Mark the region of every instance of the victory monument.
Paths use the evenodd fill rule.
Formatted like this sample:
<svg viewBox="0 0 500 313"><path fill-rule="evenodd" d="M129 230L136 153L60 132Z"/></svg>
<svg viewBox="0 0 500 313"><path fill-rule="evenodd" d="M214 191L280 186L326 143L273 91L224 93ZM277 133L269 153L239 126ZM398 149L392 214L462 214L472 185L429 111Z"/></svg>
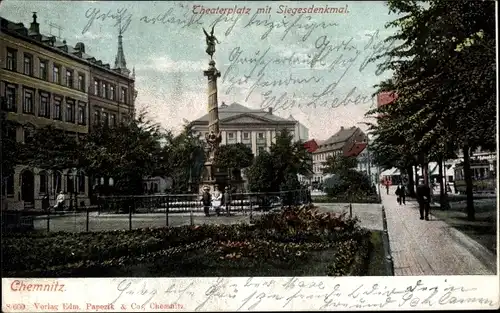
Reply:
<svg viewBox="0 0 500 313"><path fill-rule="evenodd" d="M204 33L206 37L206 41L207 47L206 52L210 57L209 65L208 69L204 71L204 76L208 77L208 112L209 116L208 121L208 134L206 134L206 140L207 144L205 168L204 168L200 190L206 186L210 187L210 191L213 191L216 183L215 177L216 169L214 163L215 154L220 144L222 137L219 129L218 100L217 96L218 92L217 85L217 79L222 75L215 66L216 63L213 59L216 43L220 43L214 35L214 28L213 26L210 34L203 28Z"/></svg>

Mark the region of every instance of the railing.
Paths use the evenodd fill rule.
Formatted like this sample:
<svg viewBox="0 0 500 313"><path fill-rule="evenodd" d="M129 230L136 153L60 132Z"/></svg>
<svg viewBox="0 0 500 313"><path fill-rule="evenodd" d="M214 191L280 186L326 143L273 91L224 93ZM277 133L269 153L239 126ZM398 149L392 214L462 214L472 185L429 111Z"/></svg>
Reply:
<svg viewBox="0 0 500 313"><path fill-rule="evenodd" d="M204 207L199 194L175 194L153 195L117 196L99 197L97 206L79 207L78 211L56 211L52 209L45 211L42 216L38 211L37 216L31 217L35 230L83 232L111 230L130 230L135 228L156 227L191 225L207 223L232 223L249 222L252 216L264 214L270 211L279 209L285 205L298 205L304 203L309 203L311 199L310 194L306 189L271 193L235 193L229 195L230 200L227 204L223 202L218 213L211 206L208 217L205 216ZM28 215L36 212L22 212L17 214Z"/></svg>

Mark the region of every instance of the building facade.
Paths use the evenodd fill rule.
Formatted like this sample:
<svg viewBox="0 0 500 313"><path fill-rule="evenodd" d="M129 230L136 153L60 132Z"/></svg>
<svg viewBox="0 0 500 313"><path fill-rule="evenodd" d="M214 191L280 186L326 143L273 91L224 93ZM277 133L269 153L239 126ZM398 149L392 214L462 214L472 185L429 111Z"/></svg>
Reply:
<svg viewBox="0 0 500 313"><path fill-rule="evenodd" d="M309 138L309 129L304 125L297 120L291 115L288 118L288 120L295 122L294 134L294 140L297 141L306 142Z"/></svg>
<svg viewBox="0 0 500 313"><path fill-rule="evenodd" d="M79 137L89 132L91 106L94 104L89 97L91 78L99 62L85 53L84 43L77 43L74 48L65 41L60 42L53 36L49 37L41 34L36 12L28 29L21 23L17 23L1 18L0 47L0 96L4 98L1 109L6 115L7 120L13 121L17 125L14 133L5 135L15 137L17 142L27 142L31 139L35 129L50 125L71 136ZM78 205L89 205L90 183L84 172L71 169L60 171L43 170L22 165L17 165L14 170L14 174L3 178L2 209L41 209L41 199L48 195L52 206L59 191L72 194ZM118 72L114 76L122 77L122 73ZM108 68L108 72L114 72Z"/></svg>
<svg viewBox="0 0 500 313"><path fill-rule="evenodd" d="M135 77L135 70L131 73L126 64L122 41L122 34L120 33L118 37L118 51L115 60L115 66L111 69L110 64L103 64L103 62L92 57L86 59L91 63L90 72L89 104L91 116L91 121L90 130L94 125L103 124L112 127L121 122L125 122L134 116L134 104L137 94L134 83Z"/></svg>
<svg viewBox="0 0 500 313"><path fill-rule="evenodd" d="M256 157L264 150L268 151L274 141L275 143L276 134L284 128L288 129L296 138L295 129L297 122L282 118L273 114L272 111L254 110L237 103L227 105L223 103L219 108L219 121L222 138L221 145L228 144L242 143L248 146ZM196 120L191 123L194 132L201 134L203 139L208 132L208 114Z"/></svg>
<svg viewBox="0 0 500 313"><path fill-rule="evenodd" d="M356 152L361 153L363 147L362 143L366 144L367 136L360 128L354 126L350 128L341 127L339 131L326 140L318 143L318 148L313 153L313 173L312 181L317 182L323 182L323 171L324 167L323 163L326 162L327 158L331 156L341 155L352 156L357 156Z"/></svg>

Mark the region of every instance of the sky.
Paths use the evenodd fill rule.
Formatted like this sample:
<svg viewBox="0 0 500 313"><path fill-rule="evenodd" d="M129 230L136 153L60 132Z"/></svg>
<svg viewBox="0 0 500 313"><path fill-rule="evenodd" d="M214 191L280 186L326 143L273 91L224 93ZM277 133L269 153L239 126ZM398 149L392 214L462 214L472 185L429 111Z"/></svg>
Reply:
<svg viewBox="0 0 500 313"><path fill-rule="evenodd" d="M218 82L218 104L236 102L254 109L272 107L275 114L285 118L291 115L309 128L309 137L325 141L341 127L358 126L365 130L365 113L375 105L372 95L375 91L374 85L388 77L391 73L377 73L376 63L366 63L369 58L390 48L391 44L382 41L395 30L385 28L386 23L396 18L382 2L343 1L313 2L289 1L269 2L235 1L201 2L181 1L150 2L127 1L33 1L5 0L0 3L0 16L16 22L23 22L27 28L32 20L32 12L37 12L41 33L58 36L60 32L49 23L61 26L60 37L73 46L78 42L84 42L86 53L114 66L119 28L123 30L123 43L128 69L135 68L137 96L136 106L139 110L146 108L151 118L167 129L179 130L184 123L207 114L207 80L202 71L207 69L210 58L205 52L206 46L203 28L210 32L213 26L218 42L214 58L216 66L222 75ZM299 12L299 8L309 9L309 8L329 8L331 13Z"/></svg>

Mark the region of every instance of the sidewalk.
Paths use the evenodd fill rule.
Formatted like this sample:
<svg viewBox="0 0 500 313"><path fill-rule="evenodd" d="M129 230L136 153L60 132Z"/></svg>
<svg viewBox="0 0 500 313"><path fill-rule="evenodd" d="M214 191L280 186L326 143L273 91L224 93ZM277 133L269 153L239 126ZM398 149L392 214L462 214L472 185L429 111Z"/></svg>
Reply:
<svg viewBox="0 0 500 313"><path fill-rule="evenodd" d="M407 200L405 205L399 205L394 193L396 187L392 187L388 196L384 187L381 191L382 203L385 209L390 246L394 264L394 276L444 275L495 275L485 266L469 251L455 241L448 225L444 222L431 215L430 221L420 220L417 201L413 200Z"/></svg>

